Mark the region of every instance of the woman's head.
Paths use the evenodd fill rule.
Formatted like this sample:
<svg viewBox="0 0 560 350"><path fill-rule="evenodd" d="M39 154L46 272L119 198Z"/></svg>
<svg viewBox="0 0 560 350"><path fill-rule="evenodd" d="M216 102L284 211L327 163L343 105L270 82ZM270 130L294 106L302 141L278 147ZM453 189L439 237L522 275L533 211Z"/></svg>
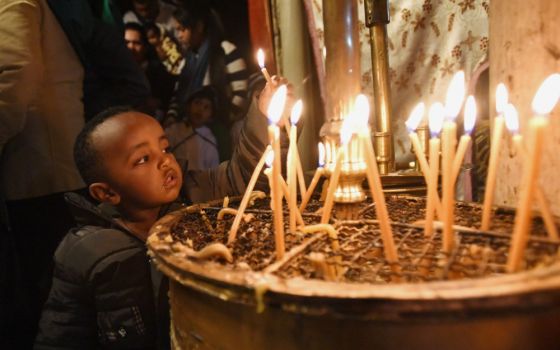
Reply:
<svg viewBox="0 0 560 350"><path fill-rule="evenodd" d="M172 24L175 30L175 36L184 50L191 48L196 50L207 38L214 44L219 44L223 39L224 33L220 18L218 14L206 5L197 3L198 4L192 4L187 7L179 7L173 13L173 19Z"/></svg>

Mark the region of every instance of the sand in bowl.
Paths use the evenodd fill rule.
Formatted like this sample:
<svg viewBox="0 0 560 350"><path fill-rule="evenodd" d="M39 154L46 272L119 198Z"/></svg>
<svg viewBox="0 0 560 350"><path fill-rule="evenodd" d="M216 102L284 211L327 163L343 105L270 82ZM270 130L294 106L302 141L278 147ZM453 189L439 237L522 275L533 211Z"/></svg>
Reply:
<svg viewBox="0 0 560 350"><path fill-rule="evenodd" d="M480 225L481 208L478 204L456 203L456 242L454 250L449 254L442 253L441 231L437 229L431 237L425 237L422 224L417 223L425 217L425 198L405 196L391 196L386 199L392 223L393 234L397 247L400 269L393 269L385 259L373 202L364 202L358 208L360 220L333 220L333 226L337 230L339 247L333 249L332 238L324 232L312 234L290 231L285 219L286 258L276 262L272 219L268 199L258 199L245 213L252 215L252 220L241 224L235 241L227 246L233 257L231 264L220 257L212 259L217 263L227 265L234 270L262 272L286 279L296 278L332 280L349 283L417 283L435 281L480 278L491 275L504 274L510 244L515 212L508 209L496 209L492 223L492 232L480 232L475 230ZM210 206L194 206L179 215L166 230L159 232L156 240L171 245L183 245L198 252L211 243L220 243L226 245L228 234L233 221L233 215L226 215L220 220L216 219L222 207ZM533 235L528 244L524 262L524 270L551 264L557 260L558 242L548 239L542 220L537 216L533 221ZM308 212L303 215L306 226L320 222L320 215L312 213L322 205L315 198L308 206ZM236 203L231 203L231 207L235 208ZM284 207L287 218L288 209Z"/></svg>

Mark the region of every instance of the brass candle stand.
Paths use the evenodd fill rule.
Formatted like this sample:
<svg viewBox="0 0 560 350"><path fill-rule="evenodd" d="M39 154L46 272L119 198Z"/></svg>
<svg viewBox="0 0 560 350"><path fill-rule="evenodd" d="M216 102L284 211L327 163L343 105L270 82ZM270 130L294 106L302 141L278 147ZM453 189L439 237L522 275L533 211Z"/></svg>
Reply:
<svg viewBox="0 0 560 350"><path fill-rule="evenodd" d="M372 64L374 109L375 123L374 144L376 152L378 165L381 175L387 175L395 170L395 163L391 122L392 109L390 92L388 50L387 30L386 27L390 21L389 16L388 0L364 0L366 20L366 26L370 28L370 40Z"/></svg>

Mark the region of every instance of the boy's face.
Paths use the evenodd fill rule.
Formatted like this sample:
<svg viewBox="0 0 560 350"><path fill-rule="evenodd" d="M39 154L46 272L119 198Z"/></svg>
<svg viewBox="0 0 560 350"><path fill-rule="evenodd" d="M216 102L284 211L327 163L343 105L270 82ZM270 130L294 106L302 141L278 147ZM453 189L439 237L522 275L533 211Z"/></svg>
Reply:
<svg viewBox="0 0 560 350"><path fill-rule="evenodd" d="M158 46L160 42L160 38L159 33L158 33L154 30L147 30L146 34L147 36L148 43L153 46Z"/></svg>
<svg viewBox="0 0 560 350"><path fill-rule="evenodd" d="M196 128L204 125L209 122L212 116L213 110L212 104L210 100L206 98L200 97L202 98L194 98L191 102L189 108L189 120L192 126Z"/></svg>
<svg viewBox="0 0 560 350"><path fill-rule="evenodd" d="M182 173L173 155L169 150L169 143L159 123L154 119L144 114L137 112L126 112L107 121L99 126L92 136L99 152L108 184L120 197L118 205L129 210L153 209L173 201L177 198L182 184Z"/></svg>

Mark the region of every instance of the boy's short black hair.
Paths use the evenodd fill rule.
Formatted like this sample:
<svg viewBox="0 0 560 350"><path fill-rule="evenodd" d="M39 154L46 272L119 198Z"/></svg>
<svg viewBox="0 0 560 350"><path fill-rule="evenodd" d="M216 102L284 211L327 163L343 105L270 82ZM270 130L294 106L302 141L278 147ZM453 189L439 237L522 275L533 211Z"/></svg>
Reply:
<svg viewBox="0 0 560 350"><path fill-rule="evenodd" d="M93 118L86 123L84 127L78 135L75 142L73 151L75 163L80 174L87 186L102 179L103 179L103 169L100 161L100 157L91 137L93 133L99 125L112 118L123 113L135 111L132 107L126 106L119 106L109 108L99 113Z"/></svg>

